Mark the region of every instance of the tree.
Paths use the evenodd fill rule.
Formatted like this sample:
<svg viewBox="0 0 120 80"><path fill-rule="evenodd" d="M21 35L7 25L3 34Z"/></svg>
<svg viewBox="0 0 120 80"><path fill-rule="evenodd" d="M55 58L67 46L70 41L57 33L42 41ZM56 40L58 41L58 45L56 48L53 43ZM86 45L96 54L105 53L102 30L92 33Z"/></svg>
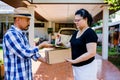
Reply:
<svg viewBox="0 0 120 80"><path fill-rule="evenodd" d="M120 8L120 0L104 0L106 4L107 3L110 7L110 10L119 10Z"/></svg>

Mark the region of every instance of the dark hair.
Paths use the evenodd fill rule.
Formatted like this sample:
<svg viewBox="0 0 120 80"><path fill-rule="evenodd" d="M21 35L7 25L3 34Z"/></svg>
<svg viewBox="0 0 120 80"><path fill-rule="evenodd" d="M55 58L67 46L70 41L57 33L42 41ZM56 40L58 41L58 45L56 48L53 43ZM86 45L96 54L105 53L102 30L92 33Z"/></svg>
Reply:
<svg viewBox="0 0 120 80"><path fill-rule="evenodd" d="M93 19L91 15L87 10L83 9L80 9L76 11L75 15L81 15L79 16L83 17L83 19L87 18L89 20L87 22L89 27L92 25Z"/></svg>

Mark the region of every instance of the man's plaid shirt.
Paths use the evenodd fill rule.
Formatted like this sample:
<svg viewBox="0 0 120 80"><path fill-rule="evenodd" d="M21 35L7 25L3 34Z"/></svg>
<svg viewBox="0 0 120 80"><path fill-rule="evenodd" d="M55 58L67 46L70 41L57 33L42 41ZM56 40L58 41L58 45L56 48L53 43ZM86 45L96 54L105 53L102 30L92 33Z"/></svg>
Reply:
<svg viewBox="0 0 120 80"><path fill-rule="evenodd" d="M30 46L26 36L24 35L22 31L13 25L11 27L6 33L3 38L3 50L4 54L3 55L4 59L5 73L5 80L32 80L32 70L31 65L32 67L31 58L36 61L40 56L38 47L32 47Z"/></svg>

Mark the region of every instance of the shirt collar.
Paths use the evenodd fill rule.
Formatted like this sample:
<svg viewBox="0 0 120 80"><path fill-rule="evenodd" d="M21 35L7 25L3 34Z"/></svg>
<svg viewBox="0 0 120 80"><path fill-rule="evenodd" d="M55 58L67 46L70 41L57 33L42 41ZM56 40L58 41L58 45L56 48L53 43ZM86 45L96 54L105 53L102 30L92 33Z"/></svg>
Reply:
<svg viewBox="0 0 120 80"><path fill-rule="evenodd" d="M22 34L24 32L18 28L14 25L11 26L14 28L14 29Z"/></svg>

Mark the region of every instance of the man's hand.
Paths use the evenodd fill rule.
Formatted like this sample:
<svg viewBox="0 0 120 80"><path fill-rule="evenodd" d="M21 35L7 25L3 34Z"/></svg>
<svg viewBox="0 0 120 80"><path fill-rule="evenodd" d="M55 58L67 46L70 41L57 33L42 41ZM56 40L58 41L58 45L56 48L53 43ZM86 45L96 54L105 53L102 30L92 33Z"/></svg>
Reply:
<svg viewBox="0 0 120 80"><path fill-rule="evenodd" d="M45 63L47 63L46 59L42 57L41 57L37 59L39 60L38 61Z"/></svg>

